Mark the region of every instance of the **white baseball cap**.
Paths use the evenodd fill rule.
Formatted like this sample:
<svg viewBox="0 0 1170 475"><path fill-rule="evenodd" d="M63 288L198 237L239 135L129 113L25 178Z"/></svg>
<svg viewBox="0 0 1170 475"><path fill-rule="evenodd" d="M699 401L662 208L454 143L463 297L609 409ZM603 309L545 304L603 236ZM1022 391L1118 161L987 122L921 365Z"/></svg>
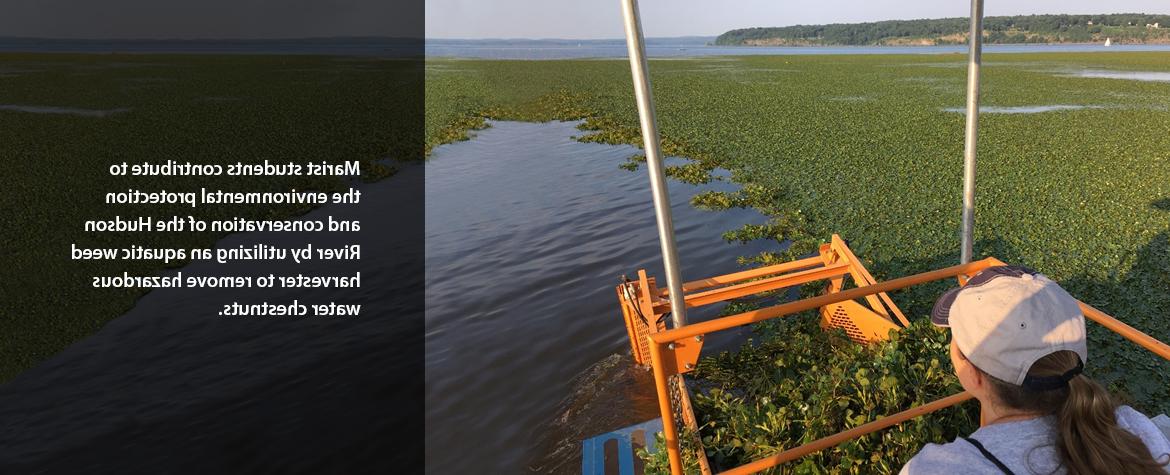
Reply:
<svg viewBox="0 0 1170 475"><path fill-rule="evenodd" d="M933 324L951 328L953 339L964 356L979 369L1002 381L1036 389L1050 389L1061 387L1082 370L1087 356L1085 321L1076 299L1049 278L1028 268L1016 266L998 266L988 268L971 277L965 286L945 292L935 304L931 314ZM1027 373L1038 359L1061 350L1073 351L1081 358L1078 366L1061 376L1028 379Z"/></svg>

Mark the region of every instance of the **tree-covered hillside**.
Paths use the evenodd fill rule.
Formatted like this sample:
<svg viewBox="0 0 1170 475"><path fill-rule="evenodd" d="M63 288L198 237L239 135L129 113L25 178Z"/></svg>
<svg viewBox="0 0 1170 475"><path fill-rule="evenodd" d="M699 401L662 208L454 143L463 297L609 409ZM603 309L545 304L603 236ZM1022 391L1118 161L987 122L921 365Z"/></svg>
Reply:
<svg viewBox="0 0 1170 475"><path fill-rule="evenodd" d="M729 31L716 38L715 45L909 45L952 44L965 42L969 25L968 18L946 18L942 19L898 20L854 24L800 25L781 27L749 28ZM1140 14L1103 14L1099 15L1040 15L985 17L984 22L985 42L995 44L1024 43L1070 43L1104 41L1107 37L1116 43L1170 43L1170 15Z"/></svg>

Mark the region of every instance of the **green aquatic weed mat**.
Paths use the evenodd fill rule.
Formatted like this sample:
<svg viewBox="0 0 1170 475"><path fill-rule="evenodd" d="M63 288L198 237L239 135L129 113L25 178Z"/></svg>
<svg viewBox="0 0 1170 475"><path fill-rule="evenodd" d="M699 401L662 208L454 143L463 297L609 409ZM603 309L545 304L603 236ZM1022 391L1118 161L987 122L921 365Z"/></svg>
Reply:
<svg viewBox="0 0 1170 475"><path fill-rule="evenodd" d="M879 281L957 264L960 224L964 115L950 110L965 105L965 54L933 55L829 55L715 57L648 61L661 133L670 153L726 169L752 196L706 196L697 200L706 207L749 205L767 214L772 221L728 233L731 240L762 238L792 242L788 252L746 257L745 263L774 262L807 253L834 232L843 235ZM1028 265L1052 277L1080 299L1160 339L1170 341L1170 195L1170 83L1080 76L1084 71L1170 72L1170 53L1162 52L990 54L984 56L982 104L1003 108L1058 105L1070 107L1043 113L984 113L980 120L976 201L975 257L994 256L1013 264ZM513 61L427 60L427 144L441 143L441 130L467 117L538 121L589 117L586 128L599 129L590 141L641 144L627 61L619 60ZM1090 322L1089 372L1148 413L1170 412L1170 365ZM936 283L900 291L894 298L908 315L924 315L947 284ZM701 274L701 266L681 256L684 268Z"/></svg>
<svg viewBox="0 0 1170 475"><path fill-rule="evenodd" d="M948 359L948 334L922 320L893 335L890 341L867 346L855 344L841 331L821 332L815 312L804 313L755 325L756 339L737 350L703 358L692 375L693 405L705 454L717 471L729 469L946 396L962 391ZM967 402L790 462L783 468L796 473L894 473L927 442L944 443L978 428L978 404ZM654 454L642 453L650 473L670 473L664 445Z"/></svg>

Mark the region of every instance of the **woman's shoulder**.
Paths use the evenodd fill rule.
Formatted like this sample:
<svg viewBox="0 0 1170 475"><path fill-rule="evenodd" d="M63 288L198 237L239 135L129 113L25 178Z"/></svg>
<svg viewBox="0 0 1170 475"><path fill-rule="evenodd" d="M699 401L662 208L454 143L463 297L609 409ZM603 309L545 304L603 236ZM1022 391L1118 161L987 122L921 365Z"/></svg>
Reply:
<svg viewBox="0 0 1170 475"><path fill-rule="evenodd" d="M1149 417L1127 405L1119 405L1115 411L1115 417L1119 426L1144 439L1146 435L1158 435L1164 441L1165 437Z"/></svg>
<svg viewBox="0 0 1170 475"><path fill-rule="evenodd" d="M960 438L950 443L939 444L927 443L900 471L901 475L949 473L1002 474L1000 470L993 464L972 444ZM998 424L981 428L971 436L981 442L1010 466L1028 457L1016 452L1028 448L1013 443L1023 440L1036 440L1045 432L1053 432L1051 417L1005 424ZM1119 406L1115 413L1118 426L1140 438L1146 445L1156 460L1165 460L1170 454L1170 442L1150 418L1129 406Z"/></svg>
<svg viewBox="0 0 1170 475"><path fill-rule="evenodd" d="M941 444L928 443L901 468L900 475L934 474L945 473L953 473L976 474L980 473L997 474L1001 473L994 465L987 461L979 451L970 443L961 439L952 442Z"/></svg>
<svg viewBox="0 0 1170 475"><path fill-rule="evenodd" d="M1118 426L1140 438L1147 446L1152 454L1156 459L1165 455L1170 455L1170 442L1165 435L1154 423L1150 418L1129 406L1123 405L1116 409L1115 414Z"/></svg>

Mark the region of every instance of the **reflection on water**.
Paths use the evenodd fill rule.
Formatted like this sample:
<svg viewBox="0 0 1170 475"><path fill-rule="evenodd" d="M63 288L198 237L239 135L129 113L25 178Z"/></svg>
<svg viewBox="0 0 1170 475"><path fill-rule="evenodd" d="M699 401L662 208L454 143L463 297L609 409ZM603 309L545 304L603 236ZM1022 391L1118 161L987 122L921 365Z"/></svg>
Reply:
<svg viewBox="0 0 1170 475"><path fill-rule="evenodd" d="M128 112L130 108L119 108L102 110L52 106L19 105L11 104L0 104L0 110L45 114L62 114L91 117L105 117L114 114Z"/></svg>
<svg viewBox="0 0 1170 475"><path fill-rule="evenodd" d="M1085 70L1073 74L1074 77L1098 78L1121 79L1143 81L1170 82L1170 72L1129 71L1090 70Z"/></svg>
<svg viewBox="0 0 1170 475"><path fill-rule="evenodd" d="M0 473L142 473L163 474L274 473L394 473L420 464L417 445L402 441L403 434L422 431L401 401L415 399L423 386L416 376L422 344L421 279L403 278L423 272L422 246L411 226L421 226L422 207L406 205L421 196L423 166L406 167L393 177L363 187L361 204L323 206L298 219L361 220L362 233L251 232L228 235L216 244L221 249L258 246L336 248L351 244L362 245L362 260L250 261L196 261L180 269L184 276L345 275L362 272L362 288L160 288L141 297L132 309L99 330L0 387ZM357 317L275 317L236 318L216 316L226 303L287 303L295 300L302 304L361 303L363 312ZM64 315L74 303L58 303Z"/></svg>
<svg viewBox="0 0 1170 475"><path fill-rule="evenodd" d="M1039 113L1066 110L1095 109L1103 108L1103 106L1091 105L1036 105L1034 106L980 106L979 113L1006 114L1020 114ZM946 112L965 113L966 107L952 107L942 109Z"/></svg>
<svg viewBox="0 0 1170 475"><path fill-rule="evenodd" d="M571 474L580 471L580 439L656 417L653 384L648 374L630 364L628 341L614 290L620 274L632 275L640 268L661 276L660 252L645 168L633 173L618 168L638 148L575 142L569 136L582 134L572 123L541 124L498 122L472 140L438 147L426 166L426 452L428 473L513 473L526 470ZM776 243L726 244L721 232L766 219L753 210L736 209L722 212L702 212L688 205L689 198L703 189L736 190L736 186L720 179L702 187L669 182L684 280L739 270L734 257L777 248ZM712 315L695 312L693 322Z"/></svg>

